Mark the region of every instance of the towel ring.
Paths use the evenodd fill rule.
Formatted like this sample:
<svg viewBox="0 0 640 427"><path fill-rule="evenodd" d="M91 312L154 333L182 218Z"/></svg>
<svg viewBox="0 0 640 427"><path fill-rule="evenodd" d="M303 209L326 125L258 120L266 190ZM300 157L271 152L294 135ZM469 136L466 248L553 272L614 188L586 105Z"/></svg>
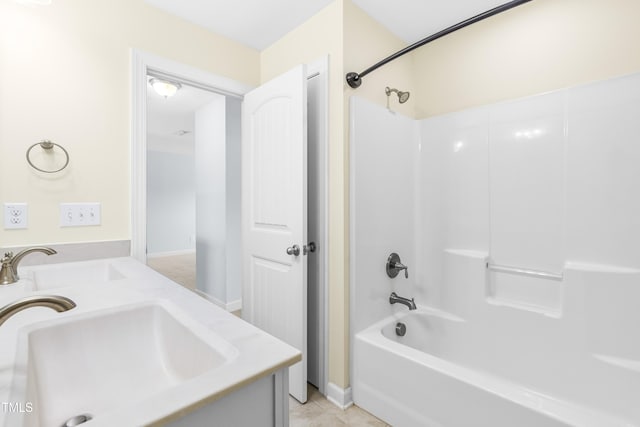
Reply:
<svg viewBox="0 0 640 427"><path fill-rule="evenodd" d="M66 149L60 145L49 140L45 140L34 144L29 147L26 153L26 158L30 166L39 171L45 173L56 173L61 171L66 168L69 163L70 158L68 153ZM33 148L38 145L45 150L51 150L55 147L60 148L63 152L66 158L64 165L60 168L55 170L48 170L42 169L38 167L32 162L30 158L30 154Z"/></svg>

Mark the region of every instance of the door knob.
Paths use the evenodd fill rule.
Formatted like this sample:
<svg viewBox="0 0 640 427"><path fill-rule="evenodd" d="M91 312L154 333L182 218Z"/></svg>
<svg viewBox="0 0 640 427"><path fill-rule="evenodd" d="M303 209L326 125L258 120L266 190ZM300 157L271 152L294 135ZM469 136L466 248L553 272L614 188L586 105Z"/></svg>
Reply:
<svg viewBox="0 0 640 427"><path fill-rule="evenodd" d="M316 251L316 246L315 242L311 242L307 244L309 245L304 245L303 248L303 254L306 255L306 254L311 252L312 253Z"/></svg>
<svg viewBox="0 0 640 427"><path fill-rule="evenodd" d="M286 253L289 255L299 256L300 252L300 248L299 246L294 244L292 247L287 248Z"/></svg>

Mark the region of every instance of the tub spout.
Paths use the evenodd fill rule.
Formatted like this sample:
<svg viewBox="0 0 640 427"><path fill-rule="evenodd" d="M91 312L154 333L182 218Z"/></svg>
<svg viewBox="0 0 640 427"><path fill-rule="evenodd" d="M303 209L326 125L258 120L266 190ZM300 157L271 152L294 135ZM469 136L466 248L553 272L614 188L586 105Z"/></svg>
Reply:
<svg viewBox="0 0 640 427"><path fill-rule="evenodd" d="M410 309L408 310L413 310L417 309L416 305L413 298L410 299L398 296L395 292L392 292L389 298L389 302L390 304L394 304L399 303L405 305Z"/></svg>

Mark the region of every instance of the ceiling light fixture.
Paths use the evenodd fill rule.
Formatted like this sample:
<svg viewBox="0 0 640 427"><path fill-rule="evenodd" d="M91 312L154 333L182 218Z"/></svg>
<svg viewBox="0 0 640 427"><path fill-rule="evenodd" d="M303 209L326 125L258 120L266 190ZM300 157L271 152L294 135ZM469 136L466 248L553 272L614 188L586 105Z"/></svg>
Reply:
<svg viewBox="0 0 640 427"><path fill-rule="evenodd" d="M175 95L177 91L181 88L181 84L176 82L172 82L170 81L157 78L150 78L149 82L155 91L157 93L165 98L171 97Z"/></svg>

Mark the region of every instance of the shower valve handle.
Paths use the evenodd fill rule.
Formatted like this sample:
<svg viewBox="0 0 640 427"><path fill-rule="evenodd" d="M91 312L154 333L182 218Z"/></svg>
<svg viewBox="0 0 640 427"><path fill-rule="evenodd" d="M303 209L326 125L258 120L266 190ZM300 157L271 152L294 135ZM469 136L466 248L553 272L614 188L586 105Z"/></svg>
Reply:
<svg viewBox="0 0 640 427"><path fill-rule="evenodd" d="M395 263L393 267L391 267L397 270L404 270L405 276L405 278L409 279L408 278L408 267L400 263Z"/></svg>
<svg viewBox="0 0 640 427"><path fill-rule="evenodd" d="M408 278L408 268L406 265L402 264L399 255L396 253L392 253L388 258L386 265L386 269L387 275L391 278L395 278L402 269L405 273L405 278L409 279Z"/></svg>

